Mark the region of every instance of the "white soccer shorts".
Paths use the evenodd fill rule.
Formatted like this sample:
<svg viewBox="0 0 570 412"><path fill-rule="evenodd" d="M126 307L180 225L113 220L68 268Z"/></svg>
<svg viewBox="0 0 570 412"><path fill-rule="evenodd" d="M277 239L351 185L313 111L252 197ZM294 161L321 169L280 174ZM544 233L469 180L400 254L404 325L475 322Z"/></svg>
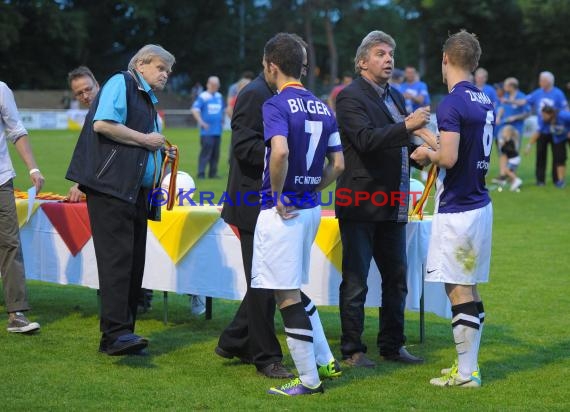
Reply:
<svg viewBox="0 0 570 412"><path fill-rule="evenodd" d="M493 212L491 202L486 207L459 213L439 213L434 215L432 223L427 262L425 280L431 282L440 282L463 285L473 285L480 283L488 282L490 266Z"/></svg>
<svg viewBox="0 0 570 412"><path fill-rule="evenodd" d="M313 208L296 210L298 216L292 219L284 220L278 215L275 208L262 210L258 218L255 230L251 283L251 288L278 289L290 290L295 289L301 289L301 285L308 282L311 249L320 223L321 213L321 208L318 206Z"/></svg>

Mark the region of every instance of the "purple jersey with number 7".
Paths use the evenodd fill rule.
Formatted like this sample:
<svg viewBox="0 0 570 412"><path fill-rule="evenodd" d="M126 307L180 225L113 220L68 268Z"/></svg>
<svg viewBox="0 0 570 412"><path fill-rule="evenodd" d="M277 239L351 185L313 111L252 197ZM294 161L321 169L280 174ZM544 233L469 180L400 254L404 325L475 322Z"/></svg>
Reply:
<svg viewBox="0 0 570 412"><path fill-rule="evenodd" d="M274 205L274 194L272 194L269 169L271 149L271 140L274 136L279 135L286 137L289 151L288 162L288 169L283 192L297 208L302 209L312 208L318 205L318 194L313 190L320 182L322 177L326 154L330 152L342 151L342 147L335 118L330 108L307 90L287 86L282 92L266 101L263 106L264 135L266 146L265 164L261 192L261 209L271 209Z"/></svg>
<svg viewBox="0 0 570 412"><path fill-rule="evenodd" d="M485 185L485 177L488 171L493 140L494 114L494 107L489 97L474 85L465 80L456 84L447 96L442 100L437 109L437 123L440 131L455 132L460 135L457 163L450 169L440 169L437 182L436 203L435 213L455 213L468 211L484 207L491 201Z"/></svg>

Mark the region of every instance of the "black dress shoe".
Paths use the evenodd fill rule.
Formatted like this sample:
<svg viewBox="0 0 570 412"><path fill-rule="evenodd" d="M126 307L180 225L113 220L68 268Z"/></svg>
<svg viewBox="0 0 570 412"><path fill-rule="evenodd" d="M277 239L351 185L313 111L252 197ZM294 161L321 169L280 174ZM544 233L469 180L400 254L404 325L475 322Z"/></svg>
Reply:
<svg viewBox="0 0 570 412"><path fill-rule="evenodd" d="M416 364L423 363L423 358L417 357L409 353L403 345L396 354L384 355L383 356L384 359L390 361L399 362L407 364Z"/></svg>
<svg viewBox="0 0 570 412"><path fill-rule="evenodd" d="M263 375L269 378L276 379L289 379L295 376L286 368L285 368L281 362L275 362L261 369L258 369L258 373Z"/></svg>
<svg viewBox="0 0 570 412"><path fill-rule="evenodd" d="M249 356L235 353L226 350L218 346L217 346L214 351L217 355L223 358L228 359L238 358L242 363L247 364L252 364L253 362L251 358Z"/></svg>
<svg viewBox="0 0 570 412"><path fill-rule="evenodd" d="M113 356L119 356L139 353L141 350L145 349L148 345L148 340L144 338L134 334L127 334L121 336L115 340L112 344L108 345L105 351L108 355ZM100 351L102 349L100 345Z"/></svg>

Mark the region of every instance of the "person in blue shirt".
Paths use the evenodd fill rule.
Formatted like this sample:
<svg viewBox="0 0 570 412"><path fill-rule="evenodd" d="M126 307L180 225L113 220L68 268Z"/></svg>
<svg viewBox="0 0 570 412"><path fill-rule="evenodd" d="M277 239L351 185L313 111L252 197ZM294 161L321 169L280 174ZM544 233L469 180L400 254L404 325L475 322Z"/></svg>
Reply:
<svg viewBox="0 0 570 412"><path fill-rule="evenodd" d="M480 66L474 73L474 82L478 89L485 93L490 99L496 110L499 103L498 97L494 87L488 84L487 85L488 77L488 71Z"/></svg>
<svg viewBox="0 0 570 412"><path fill-rule="evenodd" d="M404 75L405 81L399 85L398 89L402 94L404 96L406 104L406 110L408 114L412 113L418 108L430 105L430 98L427 86L425 83L419 80L419 76L415 68L415 67L407 65L404 71Z"/></svg>
<svg viewBox="0 0 570 412"><path fill-rule="evenodd" d="M394 68L391 78L389 81L390 87L402 93L401 89L403 81L404 81L404 74L403 70L396 68Z"/></svg>
<svg viewBox="0 0 570 412"><path fill-rule="evenodd" d="M548 71L542 71L539 76L539 87L523 99L514 101L515 104L520 105L530 104L533 113L537 115L538 121L538 135L536 139L537 146L536 153L536 164L535 173L537 186L545 186L545 175L547 160L547 153L548 145L553 144L553 137L551 131L550 125L544 122L541 112L544 106L549 106L558 111L568 110L568 102L563 92L558 88L554 86L555 82L554 75ZM552 179L555 184L558 180L556 168L553 164L552 171Z"/></svg>
<svg viewBox="0 0 570 412"><path fill-rule="evenodd" d="M116 73L104 85L92 104L87 115L67 172L66 178L79 184L79 189L85 193L97 263L101 300L100 327L102 334L98 351L110 355L143 354L149 340L134 333L139 295L141 288L145 263L147 219L160 220L160 208L153 207L150 201L151 192L161 180L160 175L165 137L160 133L155 105L158 101L153 91L164 89L175 60L173 55L158 45L145 45L130 60L127 71ZM169 157L175 156L175 149L170 149L166 152Z"/></svg>
<svg viewBox="0 0 570 412"><path fill-rule="evenodd" d="M500 133L500 129L507 125L513 126L517 130L519 137L519 141L517 143L520 147L523 134L524 121L530 114L530 107L528 104L522 105L515 104L514 101L525 99L526 95L519 90L519 83L517 79L513 77L509 77L504 80L503 85L505 93L497 109L497 113L495 133L498 137Z"/></svg>
<svg viewBox="0 0 570 412"><path fill-rule="evenodd" d="M566 144L569 140L570 124L570 111L564 110L560 112L553 107L547 105L542 108L540 117L543 124L549 126L549 131L552 137L552 145L553 167L556 173L557 180L554 182L556 187L563 188L566 186L565 181L567 155ZM531 138L525 150L526 155L530 152L531 145L540 140L540 133L536 132Z"/></svg>
<svg viewBox="0 0 570 412"><path fill-rule="evenodd" d="M206 90L199 94L192 106L192 113L200 128L200 138L201 150L199 155L198 174L199 179L205 178L205 173L207 165L209 164L209 178L219 178L217 173L220 150L220 143L225 110L222 94L218 91L220 87L220 82L219 78L215 76L210 76L207 81Z"/></svg>

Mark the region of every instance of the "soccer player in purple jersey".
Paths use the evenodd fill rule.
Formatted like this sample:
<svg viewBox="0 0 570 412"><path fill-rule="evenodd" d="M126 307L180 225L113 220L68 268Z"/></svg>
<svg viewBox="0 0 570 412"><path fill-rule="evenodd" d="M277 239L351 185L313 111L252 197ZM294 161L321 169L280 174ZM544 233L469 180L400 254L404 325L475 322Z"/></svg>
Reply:
<svg viewBox="0 0 570 412"><path fill-rule="evenodd" d="M439 169L434 216L426 269L426 281L443 282L452 305L452 327L458 358L456 363L450 368L442 370L442 376L430 380L431 384L438 386L481 387L481 378L478 366L478 354L484 318L483 304L477 289L477 283L488 281L491 250L492 220L492 204L485 185L485 176L488 170L493 138L494 115L492 102L488 96L469 82L471 72L476 68L482 51L475 35L463 30L449 37L443 47L442 72L444 82L448 87L449 93L438 106L437 117L440 133L439 147L436 151L423 146L415 150L411 157L421 164L434 163Z"/></svg>
<svg viewBox="0 0 570 412"><path fill-rule="evenodd" d="M284 323L287 344L300 377L282 386L271 388L268 393L289 396L312 394L324 392L320 377L335 377L341 374L340 368L329 347L316 308L309 298L300 291L301 285L308 277L310 250L320 222L320 207L318 203L318 192L334 181L344 169L344 161L340 139L333 112L299 82L303 64L304 50L297 38L290 34L280 32L265 44L263 62L265 78L269 84L278 90L279 94L266 101L263 106L264 136L266 144L266 156L261 193L261 209L255 229L251 288L273 289Z"/></svg>

